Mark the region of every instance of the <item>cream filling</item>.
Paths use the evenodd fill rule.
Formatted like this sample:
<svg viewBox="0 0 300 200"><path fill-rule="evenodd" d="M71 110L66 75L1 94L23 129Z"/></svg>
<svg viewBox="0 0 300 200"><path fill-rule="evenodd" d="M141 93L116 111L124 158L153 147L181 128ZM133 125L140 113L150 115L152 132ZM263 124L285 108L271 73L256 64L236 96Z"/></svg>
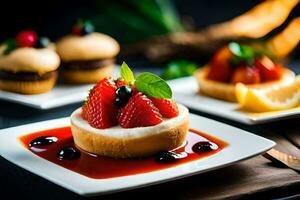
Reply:
<svg viewBox="0 0 300 200"><path fill-rule="evenodd" d="M56 70L60 64L60 59L58 55L54 50L50 48L46 48L38 49L29 47L17 48L7 55L2 55L5 48L4 44L0 48L0 70L10 71L15 73L18 72L35 72L41 74Z"/></svg>
<svg viewBox="0 0 300 200"><path fill-rule="evenodd" d="M145 127L130 128L126 129L119 126L115 126L110 128L104 129L97 129L91 126L90 125L87 121L83 119L81 115L82 110L83 109L79 108L72 113L71 118L71 123L80 128L96 134L98 134L109 137L120 138L139 138L158 134L162 132L170 129L182 124L183 123L187 120L189 119L189 113L188 109L184 106L180 104L178 104L179 111L179 115L176 117L169 119L164 119L164 121L158 125Z"/></svg>
<svg viewBox="0 0 300 200"><path fill-rule="evenodd" d="M66 36L59 40L56 44L56 49L61 58L61 60L65 62L70 61L84 60L105 59L114 57L119 53L120 47L117 41L111 37L107 35L95 32L84 36L80 36L70 35Z"/></svg>

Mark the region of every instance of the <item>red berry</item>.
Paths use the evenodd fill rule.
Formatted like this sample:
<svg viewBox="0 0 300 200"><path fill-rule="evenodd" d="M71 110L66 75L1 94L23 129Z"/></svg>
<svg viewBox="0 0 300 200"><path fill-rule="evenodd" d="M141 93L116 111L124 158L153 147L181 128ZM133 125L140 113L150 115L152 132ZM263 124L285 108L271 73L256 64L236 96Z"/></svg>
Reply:
<svg viewBox="0 0 300 200"><path fill-rule="evenodd" d="M72 33L75 35L81 36L82 35L81 31L81 27L77 25L74 25L72 29Z"/></svg>
<svg viewBox="0 0 300 200"><path fill-rule="evenodd" d="M227 46L218 50L213 56L210 62L210 69L208 74L207 77L209 79L221 82L229 82L233 69L231 65L230 60L232 58L232 54L229 49L228 46Z"/></svg>
<svg viewBox="0 0 300 200"><path fill-rule="evenodd" d="M172 118L178 116L179 112L178 107L175 101L171 99L152 98L151 98L150 98L153 103L159 110L160 114L164 117L168 118Z"/></svg>
<svg viewBox="0 0 300 200"><path fill-rule="evenodd" d="M18 47L32 47L34 46L36 42L38 37L36 32L31 30L24 30L26 31L22 31L17 35L16 40L16 42Z"/></svg>
<svg viewBox="0 0 300 200"><path fill-rule="evenodd" d="M131 86L131 88L133 92L133 94L137 94L138 92L138 91L135 84Z"/></svg>
<svg viewBox="0 0 300 200"><path fill-rule="evenodd" d="M118 115L118 120L121 127L126 128L142 127L149 126L153 126L158 124L162 122L162 117L158 110L153 104L151 100L141 93L140 92L131 97L130 99L126 105L126 106L121 109Z"/></svg>
<svg viewBox="0 0 300 200"><path fill-rule="evenodd" d="M261 82L261 78L260 77L259 71L256 67L242 66L238 66L235 70L231 79L231 82L235 84L237 83L252 84L256 84Z"/></svg>
<svg viewBox="0 0 300 200"><path fill-rule="evenodd" d="M87 120L89 124L95 128L102 129L108 128L117 125L117 117L118 109L114 103L116 96L115 92L117 88L115 83L112 79L106 78L96 84L90 92L88 98L86 102L82 108L82 115L85 120Z"/></svg>
<svg viewBox="0 0 300 200"><path fill-rule="evenodd" d="M282 68L283 67L277 64L276 66L268 57L264 56L264 57L255 60L255 65L258 69L259 71L263 82L278 80L280 79L283 72Z"/></svg>

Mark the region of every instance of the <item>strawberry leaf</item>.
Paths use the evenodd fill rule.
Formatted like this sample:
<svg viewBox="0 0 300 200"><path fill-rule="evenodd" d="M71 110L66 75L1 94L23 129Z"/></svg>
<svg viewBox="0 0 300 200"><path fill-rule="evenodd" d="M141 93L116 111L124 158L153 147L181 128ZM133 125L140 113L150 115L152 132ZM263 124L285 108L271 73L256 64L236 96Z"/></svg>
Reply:
<svg viewBox="0 0 300 200"><path fill-rule="evenodd" d="M143 93L148 96L158 98L172 98L172 91L169 85L162 79L158 76L148 72L144 72L144 73L139 74L136 78L135 84L138 91L139 91Z"/></svg>
<svg viewBox="0 0 300 200"><path fill-rule="evenodd" d="M121 66L121 73L120 71L122 79L127 82L133 82L134 80L134 75L130 68L129 67L124 61Z"/></svg>
<svg viewBox="0 0 300 200"><path fill-rule="evenodd" d="M15 39L11 38L9 39L8 39L4 42L6 46L6 47L3 53L5 54L3 55L7 55L16 48L16 43Z"/></svg>

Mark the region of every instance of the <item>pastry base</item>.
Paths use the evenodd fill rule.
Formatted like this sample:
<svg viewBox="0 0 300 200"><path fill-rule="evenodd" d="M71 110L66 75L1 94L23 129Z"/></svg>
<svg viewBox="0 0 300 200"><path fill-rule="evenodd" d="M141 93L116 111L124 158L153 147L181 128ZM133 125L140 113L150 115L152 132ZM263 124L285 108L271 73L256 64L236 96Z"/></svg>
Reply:
<svg viewBox="0 0 300 200"><path fill-rule="evenodd" d="M235 92L235 84L225 83L212 80L206 78L209 71L209 66L206 66L201 69L197 70L194 76L196 77L199 87L199 93L202 94L215 98L227 101L233 102L237 102L237 98ZM281 86L291 84L295 79L295 73L287 69L285 69L281 79L276 81L272 81L258 84L248 84L247 87L260 89L261 88L267 88Z"/></svg>
<svg viewBox="0 0 300 200"><path fill-rule="evenodd" d="M102 79L108 77L112 77L113 70L114 68L114 64L109 64L111 65L104 66L96 69L78 70L61 70L59 73L60 78L61 78L64 83L73 84L83 84L96 83Z"/></svg>
<svg viewBox="0 0 300 200"><path fill-rule="evenodd" d="M75 144L81 149L94 154L116 158L134 158L145 157L163 151L171 150L178 147L184 143L188 131L189 125L189 120L187 116L181 123L174 127L155 134L151 134L146 136L134 138L121 138L111 137L104 135L95 133L84 129L77 126L71 121L71 127L74 140Z"/></svg>
<svg viewBox="0 0 300 200"><path fill-rule="evenodd" d="M0 90L3 90L17 93L26 94L38 94L47 92L51 90L55 84L57 79L57 73L55 76L45 80L25 81L20 81L8 80L0 79Z"/></svg>

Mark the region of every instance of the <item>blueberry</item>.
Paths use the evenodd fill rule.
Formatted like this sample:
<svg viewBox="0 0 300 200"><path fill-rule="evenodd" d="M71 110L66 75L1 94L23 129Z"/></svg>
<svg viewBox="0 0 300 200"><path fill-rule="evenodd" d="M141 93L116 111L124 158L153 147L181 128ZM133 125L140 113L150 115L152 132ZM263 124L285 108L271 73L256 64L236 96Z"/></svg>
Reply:
<svg viewBox="0 0 300 200"><path fill-rule="evenodd" d="M115 100L115 104L119 107L121 107L125 106L131 97L133 93L132 89L128 86L119 86L121 87L117 88L116 93L117 96Z"/></svg>
<svg viewBox="0 0 300 200"><path fill-rule="evenodd" d="M128 98L129 96L129 99L132 95L132 89L128 86L120 86L118 89L117 87L116 94L118 97L124 97Z"/></svg>
<svg viewBox="0 0 300 200"><path fill-rule="evenodd" d="M58 155L57 155L60 160L74 160L79 158L80 156L80 152L76 149L72 147L69 147L61 149L58 153Z"/></svg>
<svg viewBox="0 0 300 200"><path fill-rule="evenodd" d="M50 41L47 37L40 37L37 41L35 45L36 48L45 48L49 45Z"/></svg>
<svg viewBox="0 0 300 200"><path fill-rule="evenodd" d="M193 144L192 150L197 153L201 153L208 152L214 150L215 150L219 147L216 144L208 141L201 141L203 142L199 142L194 145Z"/></svg>
<svg viewBox="0 0 300 200"><path fill-rule="evenodd" d="M168 151L165 151L158 153L156 157L156 161L158 162L167 163L172 163L176 161L177 159L176 153L175 153Z"/></svg>
<svg viewBox="0 0 300 200"><path fill-rule="evenodd" d="M29 146L31 147L40 146L45 146L49 145L58 141L58 138L53 136L42 136L37 138L36 138L30 142Z"/></svg>
<svg viewBox="0 0 300 200"><path fill-rule="evenodd" d="M115 100L115 105L120 108L125 106L127 102L122 100L120 99L122 98L117 97Z"/></svg>
<svg viewBox="0 0 300 200"><path fill-rule="evenodd" d="M91 33L94 32L94 25L90 22L86 21L86 23L85 21L81 29L81 35L86 35Z"/></svg>

